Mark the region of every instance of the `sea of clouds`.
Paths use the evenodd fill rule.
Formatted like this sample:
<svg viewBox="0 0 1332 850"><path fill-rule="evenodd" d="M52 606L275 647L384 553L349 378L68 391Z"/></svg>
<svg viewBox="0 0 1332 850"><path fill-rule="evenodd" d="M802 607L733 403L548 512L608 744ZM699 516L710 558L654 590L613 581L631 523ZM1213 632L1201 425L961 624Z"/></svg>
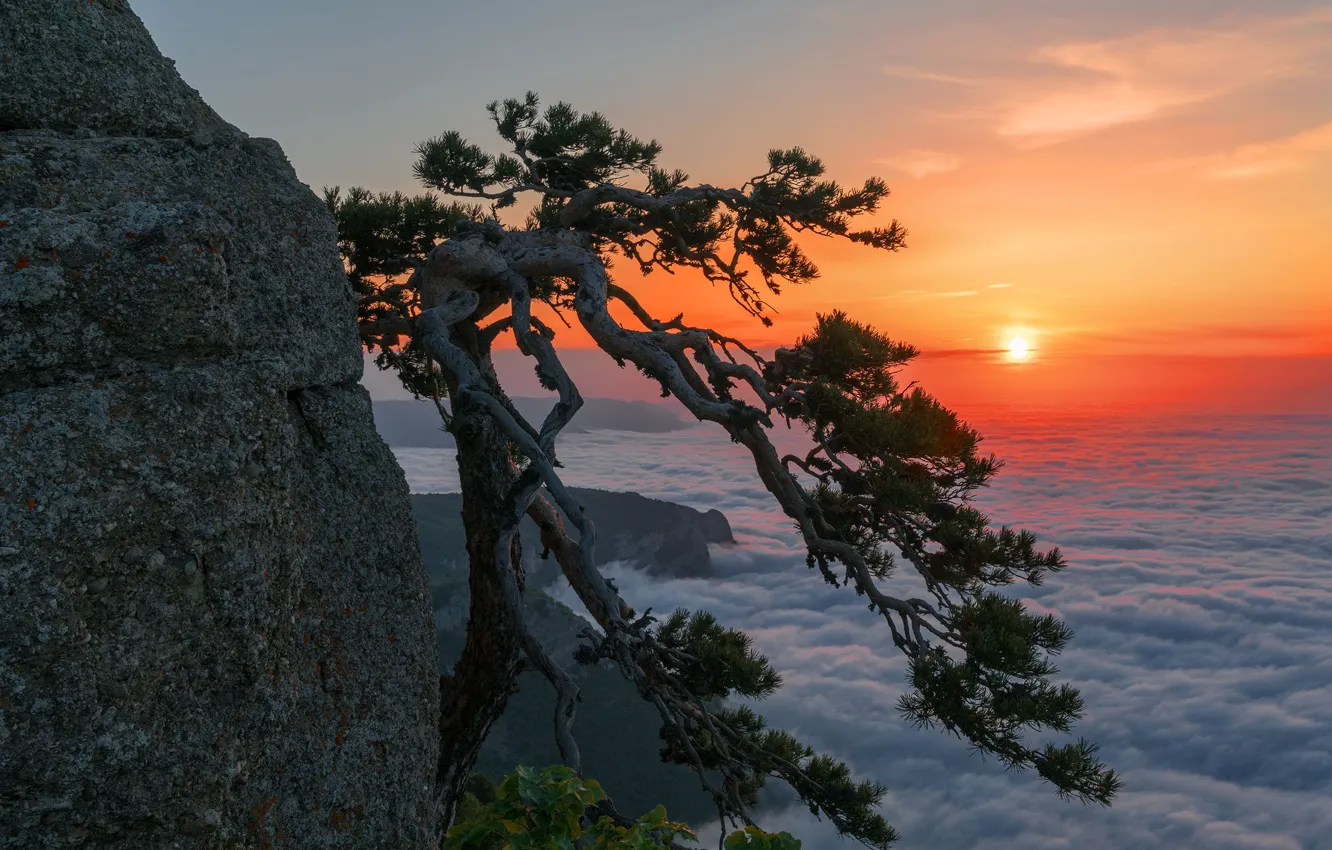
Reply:
<svg viewBox="0 0 1332 850"><path fill-rule="evenodd" d="M760 706L766 718L891 788L882 811L903 834L902 850L1007 850L1049 848L1164 850L1332 850L1332 416L1061 417L1007 416L980 421L988 448L1009 462L979 502L997 521L1025 526L1065 551L1072 566L1039 588L1018 590L1036 608L1057 612L1076 632L1060 663L1062 674L1081 688L1089 710L1074 732L1101 744L1103 757L1123 774L1126 788L1110 810L1062 801L1034 773L1010 774L943 733L912 728L893 707L904 686L904 662L891 645L885 627L848 588L832 588L806 567L795 530L762 489L742 449L708 426L667 434L585 433L562 440L560 452L568 484L625 490L726 513L741 545L713 553L719 576L705 580L653 580L626 563L608 570L634 606L705 608L750 633L786 678L782 690ZM395 448L414 492L457 491L452 450ZM810 848L851 847L797 806L762 812L763 827L792 831Z"/></svg>

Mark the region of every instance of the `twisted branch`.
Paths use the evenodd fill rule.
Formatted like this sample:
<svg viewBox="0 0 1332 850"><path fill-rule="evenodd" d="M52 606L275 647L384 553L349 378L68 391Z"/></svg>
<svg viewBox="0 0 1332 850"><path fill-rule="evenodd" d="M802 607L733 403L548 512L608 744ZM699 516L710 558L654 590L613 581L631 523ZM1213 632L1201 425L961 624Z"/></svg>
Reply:
<svg viewBox="0 0 1332 850"><path fill-rule="evenodd" d="M920 600L899 600L880 591L860 553L851 545L820 535L810 497L788 472L761 428L771 424L766 412L734 399L719 399L684 355L692 352L715 386L725 387L731 377L747 380L771 409L778 404L756 369L719 356L714 345L730 341L710 332L685 326L680 319L658 323L627 293L617 288L615 295L625 301L650 330L633 332L618 325L606 309L611 290L602 261L577 233L505 233L494 246L474 240L463 252L485 271L473 284L505 286L514 309L510 325L523 353L536 359L542 377L560 392L560 400L537 433L485 387L475 367L449 339L443 324L464 318L481 300L471 289L456 292L417 323L428 352L456 377L458 402L481 404L529 463L528 472L516 486L511 501L514 511L496 558L508 564L507 545L522 513L536 520L544 546L553 551L572 588L606 634L595 653L614 662L661 716L669 737L687 757L722 818L751 822L735 792L745 764L732 746L744 738L711 715L705 704L665 668L688 660L657 642L648 628L649 615L630 622L633 612L594 565L596 528L559 478L553 458L554 440L579 408L582 399L551 345L550 334L533 330L527 279L555 276L576 280L575 309L584 328L607 353L634 363L657 380L699 419L716 422L750 450L764 484L798 525L810 551L823 564L834 559L847 565L858 589L885 615L896 645L913 655L927 647L925 633L953 643L955 636L925 619L940 613ZM577 691L568 677L541 649L515 607L526 653L557 689L556 729L562 758L576 770L580 768L571 732ZM694 745L690 728L706 728L727 782L721 789L708 779L708 764ZM541 483L580 532L577 544L568 537L553 506L535 491ZM506 600L520 606L517 587L506 583ZM800 780L800 767L790 764L783 778Z"/></svg>

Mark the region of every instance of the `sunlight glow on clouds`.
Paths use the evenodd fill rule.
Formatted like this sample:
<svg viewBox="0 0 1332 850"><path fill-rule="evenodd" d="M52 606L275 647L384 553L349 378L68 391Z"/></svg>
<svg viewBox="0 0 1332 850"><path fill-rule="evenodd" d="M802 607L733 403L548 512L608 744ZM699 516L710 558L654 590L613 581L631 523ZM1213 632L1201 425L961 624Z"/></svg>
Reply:
<svg viewBox="0 0 1332 850"><path fill-rule="evenodd" d="M976 80L959 76L928 71L906 66L887 65L882 68L883 72L890 76L905 79L943 83L964 86L973 86L978 84Z"/></svg>
<svg viewBox="0 0 1332 850"><path fill-rule="evenodd" d="M1332 120L1278 139L1242 145L1228 152L1162 162L1145 169L1149 173L1179 169L1192 170L1207 178L1222 180L1236 180L1261 177L1306 168L1321 159L1332 158Z"/></svg>
<svg viewBox="0 0 1332 850"><path fill-rule="evenodd" d="M1212 100L1273 79L1309 73L1313 59L1332 51L1332 14L1325 10L1292 17L1244 22L1230 29L1200 30L1153 30L1122 38L1045 46L1034 53L1033 60L1061 70L1053 81L1031 80L1031 93L1018 96L997 130L1006 137L1024 137L1033 143L1052 142L1122 124L1146 120L1173 108Z"/></svg>
<svg viewBox="0 0 1332 850"><path fill-rule="evenodd" d="M900 155L877 160L881 164L919 179L935 174L947 173L960 167L962 160L957 156L942 151L932 150L912 149L904 152Z"/></svg>
<svg viewBox="0 0 1332 850"><path fill-rule="evenodd" d="M1332 152L1332 121L1273 142L1248 145L1240 147L1207 170L1209 176L1226 179L1252 177L1298 168L1314 157Z"/></svg>

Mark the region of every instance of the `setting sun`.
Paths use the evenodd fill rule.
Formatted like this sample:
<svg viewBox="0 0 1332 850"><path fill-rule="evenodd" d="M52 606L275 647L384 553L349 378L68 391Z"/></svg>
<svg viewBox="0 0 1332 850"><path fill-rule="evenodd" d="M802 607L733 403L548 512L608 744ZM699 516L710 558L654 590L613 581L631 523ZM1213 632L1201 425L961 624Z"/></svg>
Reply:
<svg viewBox="0 0 1332 850"><path fill-rule="evenodd" d="M1016 360L1023 360L1028 357L1030 350L1028 342L1022 337L1018 336L1011 339L1008 344L1007 348L1010 357Z"/></svg>

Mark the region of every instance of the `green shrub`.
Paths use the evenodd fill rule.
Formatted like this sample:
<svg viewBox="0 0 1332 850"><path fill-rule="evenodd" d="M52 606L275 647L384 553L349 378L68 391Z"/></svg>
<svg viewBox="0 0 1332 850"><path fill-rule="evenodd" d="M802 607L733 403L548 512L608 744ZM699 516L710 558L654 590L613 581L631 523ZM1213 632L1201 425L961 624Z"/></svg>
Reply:
<svg viewBox="0 0 1332 850"><path fill-rule="evenodd" d="M496 850L507 847L516 850L573 850L578 846L595 850L654 850L679 840L696 841L696 836L685 824L668 821L664 807L658 806L628 826L617 825L605 814L593 820L586 811L607 796L595 780L578 778L568 766L554 766L539 770L521 765L491 794L469 782L469 792L457 823L450 829L441 850ZM725 839L725 850L799 850L802 844L787 833L768 834L752 826L732 833Z"/></svg>

